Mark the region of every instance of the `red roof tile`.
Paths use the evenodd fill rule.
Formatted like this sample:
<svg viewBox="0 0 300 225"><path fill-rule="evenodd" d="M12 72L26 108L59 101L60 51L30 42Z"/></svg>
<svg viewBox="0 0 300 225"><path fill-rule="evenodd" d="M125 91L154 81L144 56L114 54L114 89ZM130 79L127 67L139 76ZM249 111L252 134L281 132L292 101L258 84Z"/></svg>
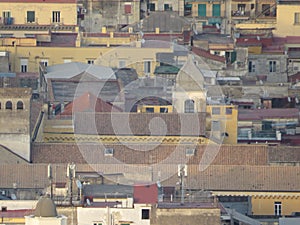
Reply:
<svg viewBox="0 0 300 225"><path fill-rule="evenodd" d="M209 52L202 49L196 47L192 47L192 52L196 54L197 55L213 60L218 61L223 63L227 62L226 61L225 57L220 56L216 55L213 55L209 53Z"/></svg>
<svg viewBox="0 0 300 225"><path fill-rule="evenodd" d="M111 103L103 101L101 98L98 98L92 94L88 92L87 92L81 96L77 98L72 102L66 105L63 112L59 115L72 115L74 111L75 112L120 112L123 111L119 108L112 105Z"/></svg>
<svg viewBox="0 0 300 225"><path fill-rule="evenodd" d="M240 121L245 120L243 121L250 120L260 120L268 118L294 118L298 119L299 115L299 109L293 108L279 108L281 109L275 108L277 109L274 108L270 109L257 109L243 110L239 110L238 119Z"/></svg>

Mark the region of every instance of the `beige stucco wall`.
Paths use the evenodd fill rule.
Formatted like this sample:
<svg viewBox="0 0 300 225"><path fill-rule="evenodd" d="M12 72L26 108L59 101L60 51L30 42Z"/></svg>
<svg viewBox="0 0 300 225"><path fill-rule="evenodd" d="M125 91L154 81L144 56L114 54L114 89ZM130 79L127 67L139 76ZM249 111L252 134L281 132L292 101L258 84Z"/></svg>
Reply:
<svg viewBox="0 0 300 225"><path fill-rule="evenodd" d="M122 223L126 224L125 220L126 221L132 221L134 225L135 224L144 225L150 225L150 219L141 219L142 217L141 218L142 209L149 209L151 214L151 206L141 205L134 204L136 205L132 208L112 208L82 207L78 207L77 210L77 224L80 225L93 224L96 222L104 224L118 224ZM123 222L120 221L125 221Z"/></svg>
<svg viewBox="0 0 300 225"><path fill-rule="evenodd" d="M35 11L35 15L36 21L39 25L48 25L52 23L52 11L60 11L61 23L65 25L77 25L77 3L65 3L67 4L59 3L15 3L0 2L1 16L3 11L11 11L11 16L14 20L14 24L24 24L28 22L26 21L27 15L27 11Z"/></svg>
<svg viewBox="0 0 300 225"><path fill-rule="evenodd" d="M300 10L299 5L279 5L281 4L277 5L277 23L276 28L273 32L274 36L278 36L282 37L289 36L299 36L300 34L300 23L295 25L294 21L294 17L295 13L296 12L300 13Z"/></svg>
<svg viewBox="0 0 300 225"><path fill-rule="evenodd" d="M31 90L23 88L17 89L12 89L8 88L6 89L0 89L0 102L1 106L0 113L0 144L8 148L17 154L29 161L30 159L30 108ZM12 102L12 109L6 109L5 105L8 101ZM17 102L19 101L23 102L23 109L17 109Z"/></svg>
<svg viewBox="0 0 300 225"><path fill-rule="evenodd" d="M168 224L177 225L198 225L200 224L219 225L221 224L220 215L220 209L216 208L205 209L201 208L177 208L165 209L159 208L155 210L155 212L151 215L153 216L151 219L151 224L156 225L164 225Z"/></svg>

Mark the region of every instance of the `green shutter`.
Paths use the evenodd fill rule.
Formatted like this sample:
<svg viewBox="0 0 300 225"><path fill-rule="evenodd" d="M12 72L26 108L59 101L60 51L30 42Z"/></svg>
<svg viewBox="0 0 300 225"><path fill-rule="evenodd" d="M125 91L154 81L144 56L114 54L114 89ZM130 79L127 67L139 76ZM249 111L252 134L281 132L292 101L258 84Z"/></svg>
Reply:
<svg viewBox="0 0 300 225"><path fill-rule="evenodd" d="M220 17L221 15L220 4L213 4L213 17Z"/></svg>
<svg viewBox="0 0 300 225"><path fill-rule="evenodd" d="M202 17L206 17L206 4L198 4L198 16Z"/></svg>

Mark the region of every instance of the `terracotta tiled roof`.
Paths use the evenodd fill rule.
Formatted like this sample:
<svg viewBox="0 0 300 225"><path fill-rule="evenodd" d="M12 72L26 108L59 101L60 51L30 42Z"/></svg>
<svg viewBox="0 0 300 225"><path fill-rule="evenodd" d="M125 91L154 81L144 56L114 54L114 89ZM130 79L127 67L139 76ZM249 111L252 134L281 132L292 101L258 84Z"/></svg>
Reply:
<svg viewBox="0 0 300 225"><path fill-rule="evenodd" d="M114 106L110 103L104 101L100 98L98 98L92 94L88 92L77 98L72 102L66 105L63 112L59 115L72 115L74 110L74 112L121 112L122 110L117 107Z"/></svg>
<svg viewBox="0 0 300 225"><path fill-rule="evenodd" d="M238 119L239 121L246 120L260 120L270 118L287 118L285 119L291 118L298 119L299 117L299 109L293 108L274 108L270 109L259 109L243 110L239 110Z"/></svg>
<svg viewBox="0 0 300 225"><path fill-rule="evenodd" d="M76 113L74 122L75 126L75 133L80 134L93 134L97 133L101 135L151 135L158 136L156 135L177 136L194 136L205 135L205 121L206 113L176 114L178 113L95 113Z"/></svg>
<svg viewBox="0 0 300 225"><path fill-rule="evenodd" d="M199 165L190 165L188 168L188 175L186 181L186 186L196 189L213 190L222 190L245 191L300 191L300 183L298 179L300 172L300 166L258 166L240 165L236 166L224 165L214 165L210 166L203 172L199 171ZM176 175L162 183L164 185L175 185L178 180L177 173Z"/></svg>
<svg viewBox="0 0 300 225"><path fill-rule="evenodd" d="M236 45L239 46L268 46L272 45L272 38L259 38L255 37L253 38L237 38L236 41Z"/></svg>
<svg viewBox="0 0 300 225"><path fill-rule="evenodd" d="M217 55L213 55L209 53L209 52L202 49L196 47L192 47L192 52L199 56L200 56L213 60L218 61L223 63L227 62L226 61L225 57L219 56Z"/></svg>
<svg viewBox="0 0 300 225"><path fill-rule="evenodd" d="M41 42L41 46L50 47L75 47L76 43L77 33L52 33L51 36L51 41L49 42Z"/></svg>
<svg viewBox="0 0 300 225"><path fill-rule="evenodd" d="M211 165L203 171L199 171L199 164L188 165L188 175L185 179L186 187L194 189L213 190L253 191L300 191L300 183L298 179L300 172L300 166L266 166L244 165ZM0 165L0 188L13 188L13 183L17 183L17 188L41 188L49 186L49 181L47 178L47 164L25 165L17 164L7 165ZM174 175L167 179L161 181L162 186L175 186L178 181L177 170L177 164L169 164L164 167L162 171ZM66 165L53 164L53 183L66 181ZM103 171L103 164L92 165L82 164L76 164L76 171L93 171L94 169L97 171ZM109 167L104 165L112 173L123 168L118 164L109 164ZM158 180L157 175L153 179ZM126 174L126 170L122 170Z"/></svg>
<svg viewBox="0 0 300 225"><path fill-rule="evenodd" d="M187 161L192 164L196 164L199 163L203 156L205 150L208 149L206 145L200 145L196 146L185 144L178 145L150 143L132 144L109 144L105 145L97 144L78 144L72 143L68 144L60 143L33 143L32 148L32 159L33 163L64 163L68 162L83 163L89 162L90 163L96 163L104 160L99 158L103 157L105 148L114 148L114 158L118 159L121 162L131 164L149 164L158 163L172 156L174 160L179 162L183 160ZM215 149L218 153L211 164L218 165L268 165L268 150L266 146L262 145L223 145ZM195 156L186 156L185 153L186 149L191 147L195 148Z"/></svg>
<svg viewBox="0 0 300 225"><path fill-rule="evenodd" d="M293 163L294 162L300 162L300 147L290 147L282 146L278 146L276 147L269 147L269 151L268 155L269 161L270 163L287 162Z"/></svg>

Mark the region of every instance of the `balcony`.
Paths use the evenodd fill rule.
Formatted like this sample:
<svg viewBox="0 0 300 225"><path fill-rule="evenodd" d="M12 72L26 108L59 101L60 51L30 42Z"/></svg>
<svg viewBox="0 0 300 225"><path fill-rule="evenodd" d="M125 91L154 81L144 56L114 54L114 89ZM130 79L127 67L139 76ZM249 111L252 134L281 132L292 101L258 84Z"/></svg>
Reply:
<svg viewBox="0 0 300 225"><path fill-rule="evenodd" d="M3 25L12 25L14 22L14 18L12 17L3 17L5 18L1 17L0 18L0 24Z"/></svg>
<svg viewBox="0 0 300 225"><path fill-rule="evenodd" d="M234 10L231 12L232 18L233 19L249 19L250 15L250 11L244 11Z"/></svg>

